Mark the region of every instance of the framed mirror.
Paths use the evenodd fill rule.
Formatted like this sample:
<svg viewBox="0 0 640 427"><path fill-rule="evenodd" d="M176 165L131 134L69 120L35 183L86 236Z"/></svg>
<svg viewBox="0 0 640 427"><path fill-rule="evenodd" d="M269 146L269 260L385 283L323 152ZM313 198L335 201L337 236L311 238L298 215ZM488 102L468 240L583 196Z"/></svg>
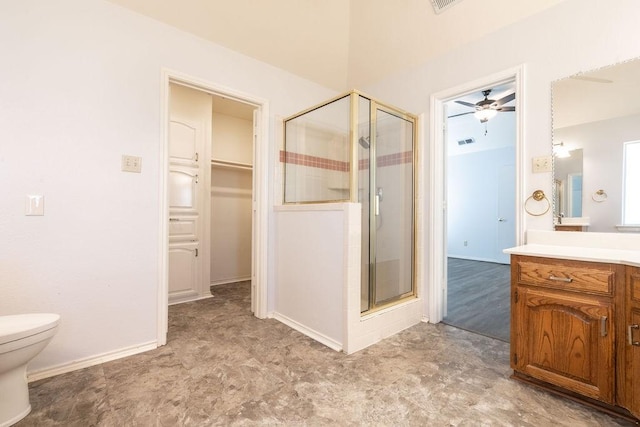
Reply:
<svg viewBox="0 0 640 427"><path fill-rule="evenodd" d="M624 231L640 231L640 175L632 168L634 152L640 152L640 58L572 76L552 82L552 117L554 162L553 185L554 222L557 229L567 228L572 225L583 231L613 232ZM640 158L635 163L640 170Z"/></svg>

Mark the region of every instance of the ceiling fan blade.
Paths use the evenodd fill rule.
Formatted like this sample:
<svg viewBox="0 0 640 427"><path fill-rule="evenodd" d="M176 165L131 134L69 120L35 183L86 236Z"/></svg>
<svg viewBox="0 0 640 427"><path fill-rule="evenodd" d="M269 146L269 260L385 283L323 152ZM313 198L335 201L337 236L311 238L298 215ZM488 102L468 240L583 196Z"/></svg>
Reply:
<svg viewBox="0 0 640 427"><path fill-rule="evenodd" d="M451 115L446 118L452 118L466 115L470 114L474 114L475 112L475 111L473 112L468 112L452 115Z"/></svg>
<svg viewBox="0 0 640 427"><path fill-rule="evenodd" d="M466 102L464 101L456 100L455 102L462 105L476 109L476 105L471 103Z"/></svg>
<svg viewBox="0 0 640 427"><path fill-rule="evenodd" d="M495 102L495 104L499 107L506 103L507 103L515 99L515 92L513 93L508 95Z"/></svg>
<svg viewBox="0 0 640 427"><path fill-rule="evenodd" d="M515 107L509 106L505 106L507 107L501 107L497 109L497 111L502 112L511 112L515 111Z"/></svg>

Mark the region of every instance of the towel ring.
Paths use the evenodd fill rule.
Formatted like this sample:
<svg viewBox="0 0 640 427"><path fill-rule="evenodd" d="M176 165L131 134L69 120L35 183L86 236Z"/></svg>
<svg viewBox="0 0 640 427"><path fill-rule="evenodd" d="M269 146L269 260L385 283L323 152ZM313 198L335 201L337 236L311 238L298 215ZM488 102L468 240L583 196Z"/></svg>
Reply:
<svg viewBox="0 0 640 427"><path fill-rule="evenodd" d="M541 216L545 214L550 210L551 204L549 200L544 193L543 190L537 190L532 193L532 195L527 198L524 204L525 211L532 216ZM545 200L547 204L546 208L543 212L535 213L530 211L527 205L532 200L537 202Z"/></svg>
<svg viewBox="0 0 640 427"><path fill-rule="evenodd" d="M592 194L592 200L593 200L598 203L602 203L603 202L607 199L608 195L607 194L604 190L601 189Z"/></svg>

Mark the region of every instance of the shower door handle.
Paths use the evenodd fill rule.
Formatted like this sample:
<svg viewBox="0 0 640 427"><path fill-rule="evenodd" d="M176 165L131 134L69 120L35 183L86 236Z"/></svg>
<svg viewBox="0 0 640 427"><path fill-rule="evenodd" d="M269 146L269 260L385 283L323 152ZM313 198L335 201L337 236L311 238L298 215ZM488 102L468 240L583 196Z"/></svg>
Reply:
<svg viewBox="0 0 640 427"><path fill-rule="evenodd" d="M380 195L378 194L376 194L375 199L375 215L378 216L380 215Z"/></svg>

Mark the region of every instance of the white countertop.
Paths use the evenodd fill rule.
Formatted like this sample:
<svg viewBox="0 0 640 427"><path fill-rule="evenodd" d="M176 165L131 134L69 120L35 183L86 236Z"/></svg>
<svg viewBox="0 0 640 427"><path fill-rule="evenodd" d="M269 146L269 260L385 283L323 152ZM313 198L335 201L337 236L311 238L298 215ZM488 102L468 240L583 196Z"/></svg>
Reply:
<svg viewBox="0 0 640 427"><path fill-rule="evenodd" d="M592 233L558 232L531 230L527 232L527 244L503 250L504 253L522 255L573 260L622 264L640 267L640 235L633 235L610 233Z"/></svg>
<svg viewBox="0 0 640 427"><path fill-rule="evenodd" d="M567 246L558 246L531 244L505 249L503 253L522 255L573 260L622 264L640 267L640 251L619 250L619 249L590 248Z"/></svg>

